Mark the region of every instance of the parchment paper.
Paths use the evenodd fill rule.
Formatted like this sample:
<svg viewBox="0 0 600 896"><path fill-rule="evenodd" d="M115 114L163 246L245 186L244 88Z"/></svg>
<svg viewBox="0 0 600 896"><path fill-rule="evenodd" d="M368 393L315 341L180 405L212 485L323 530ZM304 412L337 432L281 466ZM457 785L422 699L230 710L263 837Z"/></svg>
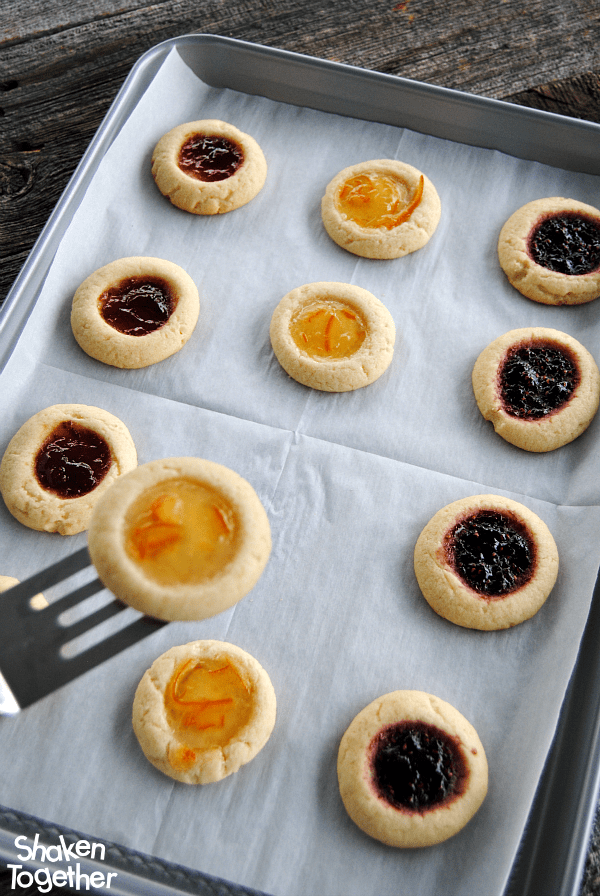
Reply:
<svg viewBox="0 0 600 896"><path fill-rule="evenodd" d="M576 337L598 358L598 305L556 309L531 303L509 286L496 260L499 227L516 208L534 198L562 194L598 205L599 179L382 125L292 107L202 84L173 50L104 158L59 248L38 303L0 380L0 448L29 416L52 403L77 402L104 407L127 423L143 462L163 456L196 455L224 463L251 481L265 505L272 525L273 553L259 584L238 606L208 621L169 626L15 717L0 721L0 804L279 896L366 896L370 894L500 894L505 884L543 766L584 627L600 557L599 419L574 443L548 455L531 455L501 441L477 411L470 383L472 364L485 345L509 329L529 325L552 326ZM490 792L478 815L458 836L437 847L414 851L392 850L367 837L349 820L339 797L335 768L339 739L356 713L377 696L404 687L430 692L453 704L474 724L483 742L490 766ZM142 673L161 652L176 644L204 637L229 640L253 654L269 673L278 696L278 718L272 738L255 760L219 784L191 788L160 775L144 759L130 726L131 699ZM555 590L537 617L511 630L492 634L463 630L435 616L421 596L412 569L413 546L422 528L439 508L460 497L487 492L508 494L544 518L558 543L561 565ZM201 312L196 332L179 355L143 371L121 371L96 363L78 349L69 326L70 302L77 285L98 266L127 255L158 255L180 264L200 286ZM311 391L287 377L272 354L268 332L272 311L287 290L318 279L351 282L371 290L392 312L398 332L394 361L379 381L357 392L337 395ZM328 181L343 167L363 159L401 158L428 174L440 193L443 209L439 229L425 248L401 260L360 260L331 243L320 222L320 200ZM150 154L159 137L177 123L220 117L256 137L269 161L268 183L252 203L224 216L201 218L178 210L159 194L150 175ZM68 539L26 530L1 507L0 572L22 579L86 542L84 534Z"/></svg>

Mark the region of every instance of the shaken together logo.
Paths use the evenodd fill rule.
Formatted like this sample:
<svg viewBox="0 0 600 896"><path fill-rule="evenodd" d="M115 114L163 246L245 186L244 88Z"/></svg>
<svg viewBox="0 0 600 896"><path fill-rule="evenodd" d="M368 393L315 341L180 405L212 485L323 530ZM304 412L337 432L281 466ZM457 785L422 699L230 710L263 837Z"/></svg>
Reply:
<svg viewBox="0 0 600 896"><path fill-rule="evenodd" d="M113 879L117 877L117 873L97 870L86 873L81 870L81 864L76 860L84 858L105 860L105 847L103 843L90 842L84 839L68 844L61 833L59 837L59 843L44 845L39 842L39 834L36 834L30 845L26 836L18 836L14 842L18 850L17 857L20 861L40 863L42 867L32 870L27 870L20 864L8 864L6 868L11 869L11 889L36 887L42 893L48 893L55 887L68 887L73 890L110 889ZM62 863L63 867L51 869L48 865Z"/></svg>

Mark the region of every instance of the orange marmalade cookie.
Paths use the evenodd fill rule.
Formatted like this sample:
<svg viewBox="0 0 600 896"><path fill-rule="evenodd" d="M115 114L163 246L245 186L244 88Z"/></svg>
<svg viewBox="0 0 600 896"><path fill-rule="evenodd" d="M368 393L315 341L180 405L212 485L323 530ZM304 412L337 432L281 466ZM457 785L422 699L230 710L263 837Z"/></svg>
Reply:
<svg viewBox="0 0 600 896"><path fill-rule="evenodd" d="M474 394L483 417L493 423L495 431L508 442L529 451L540 452L551 451L574 440L588 427L598 409L600 397L600 372L590 353L575 339L557 330L544 328L525 328L510 331L492 342L478 357L472 375Z"/></svg>
<svg viewBox="0 0 600 896"><path fill-rule="evenodd" d="M151 616L169 621L203 619L221 612L239 601L257 582L267 562L271 548L270 526L265 510L252 486L234 471L207 460L185 457L156 460L141 466L118 482L95 508L89 531L89 552L100 579L120 600Z"/></svg>
<svg viewBox="0 0 600 896"><path fill-rule="evenodd" d="M152 174L161 193L169 198L172 203L183 210L201 215L211 215L227 212L242 206L255 197L262 188L266 179L267 165L263 152L255 140L232 125L218 120L200 120L179 125L163 136L156 145L152 158Z"/></svg>
<svg viewBox="0 0 600 896"><path fill-rule="evenodd" d="M197 289L191 277L179 266L167 260L148 257L129 257L117 260L95 271L78 288L73 298L71 321L74 337L82 349L94 359L119 368L132 369L145 367L165 359L180 350L191 336L199 316L199 298Z"/></svg>
<svg viewBox="0 0 600 896"><path fill-rule="evenodd" d="M540 609L554 586L558 572L559 559L555 542L545 523L526 507L510 499L494 495L478 495L453 502L436 513L420 534L414 552L414 567L417 580L424 597L436 613L455 624L472 629L493 630L509 628L529 619Z"/></svg>
<svg viewBox="0 0 600 896"><path fill-rule="evenodd" d="M397 258L413 252L425 245L436 230L441 214L441 203L435 187L425 175L410 165L394 160L371 160L342 169L328 184L321 206L323 223L328 234L339 246L358 256L379 259Z"/></svg>
<svg viewBox="0 0 600 896"><path fill-rule="evenodd" d="M22 425L7 447L0 465L0 491L8 509L19 522L32 529L69 535L84 531L88 526L94 505L120 476L137 467L137 453L129 431L118 418L100 408L76 405L55 405L37 413Z"/></svg>
<svg viewBox="0 0 600 896"><path fill-rule="evenodd" d="M218 781L238 771L241 766L252 760L268 741L275 723L276 713L276 697L268 674L252 656L232 644L207 639L172 648L158 658L144 675L136 691L133 706L133 728L146 758L163 773L179 781L190 784L205 784Z"/></svg>
<svg viewBox="0 0 600 896"><path fill-rule="evenodd" d="M499 261L511 284L526 297L543 304L570 305L588 302L600 296L600 211L592 206L569 198L553 197L533 201L521 207L510 217L501 230L498 246Z"/></svg>
<svg viewBox="0 0 600 896"><path fill-rule="evenodd" d="M277 306L271 320L270 336L274 352L281 365L289 375L302 384L322 391L341 392L353 390L367 385L378 379L392 361L395 339L395 326L391 315L382 303L368 291L349 284L333 282L317 282L298 287L286 295Z"/></svg>
<svg viewBox="0 0 600 896"><path fill-rule="evenodd" d="M442 842L460 831L479 809L487 793L488 769L484 748L473 726L451 705L434 696L418 691L407 690L389 693L375 700L357 715L343 736L339 747L337 768L340 793L347 812L358 827L370 836L390 846L407 848L424 847Z"/></svg>

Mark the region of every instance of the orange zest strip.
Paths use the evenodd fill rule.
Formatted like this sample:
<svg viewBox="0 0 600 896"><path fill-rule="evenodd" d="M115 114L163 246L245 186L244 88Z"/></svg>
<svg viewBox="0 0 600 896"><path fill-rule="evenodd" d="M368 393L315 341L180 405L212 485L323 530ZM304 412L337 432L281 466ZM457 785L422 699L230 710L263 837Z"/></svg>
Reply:
<svg viewBox="0 0 600 896"><path fill-rule="evenodd" d="M211 701L207 700L195 702L193 701L186 702L194 707L192 711L183 716L182 723L184 727L191 728L202 731L211 728L222 728L225 723L225 714L224 710L230 708L234 702L232 698Z"/></svg>
<svg viewBox="0 0 600 896"><path fill-rule="evenodd" d="M408 220L422 200L424 188L424 176L420 175L414 194L407 206L403 208L403 202L398 198L387 197L386 201L390 204L385 212L378 210L374 205L372 217L368 217L371 201L377 194L377 175L361 174L352 178L341 187L337 198L348 207L353 208L360 217L354 218L360 226L370 227L381 226L391 229L400 225ZM348 211L349 216L353 218L352 212ZM362 217L367 213L367 218Z"/></svg>
<svg viewBox="0 0 600 896"><path fill-rule="evenodd" d="M184 695L186 686L185 679L188 673L192 673L197 666L195 659L189 659L182 667L172 684L172 695L173 701L181 705L185 705L194 704L202 708L211 705L233 703L232 698L225 698L210 700L196 699L186 700ZM231 668L228 664L216 669L206 670L210 676L229 672ZM246 684L240 677L240 681L247 692L249 690Z"/></svg>
<svg viewBox="0 0 600 896"><path fill-rule="evenodd" d="M345 184L344 184L340 190L339 195L340 199L343 200L347 199L348 195L350 191L350 187L347 183Z"/></svg>
<svg viewBox="0 0 600 896"><path fill-rule="evenodd" d="M395 225L396 226L408 220L420 203L422 199L424 187L424 178L422 174L419 179L419 183L412 200L402 214L400 214L396 220Z"/></svg>
<svg viewBox="0 0 600 896"><path fill-rule="evenodd" d="M180 526L163 523L155 523L153 522L146 526L141 526L135 529L132 534L131 539L140 559L144 559L147 557L154 558L167 546L175 543L181 539L181 531Z"/></svg>
<svg viewBox="0 0 600 896"><path fill-rule="evenodd" d="M228 535L230 532L230 527L223 513L219 507L213 504L213 509L218 520L221 529L223 534Z"/></svg>
<svg viewBox="0 0 600 896"><path fill-rule="evenodd" d="M181 668L171 683L171 696L173 703L186 708L181 720L182 727L199 731L222 728L225 726L226 713L234 706L235 700L233 696L213 697L204 697L192 690L192 696L186 697L188 686L188 678L197 669L202 669L202 664L191 658ZM219 675L224 675L226 680L225 687L227 687L227 678L232 672L239 678L236 671L229 663L218 668L205 670L210 676ZM249 687L240 679L247 692Z"/></svg>
<svg viewBox="0 0 600 896"><path fill-rule="evenodd" d="M209 675L215 675L228 672L231 667L227 662L226 664L220 667L215 669L207 670Z"/></svg>
<svg viewBox="0 0 600 896"><path fill-rule="evenodd" d="M371 186L369 175L358 175L354 180L353 184L348 183L344 184L340 191L339 196L341 200L351 199L354 204L366 204L369 200L369 193Z"/></svg>
<svg viewBox="0 0 600 896"><path fill-rule="evenodd" d="M150 509L152 515L155 519L165 523L179 524L181 516L181 501L174 495L165 494L158 497L152 504Z"/></svg>

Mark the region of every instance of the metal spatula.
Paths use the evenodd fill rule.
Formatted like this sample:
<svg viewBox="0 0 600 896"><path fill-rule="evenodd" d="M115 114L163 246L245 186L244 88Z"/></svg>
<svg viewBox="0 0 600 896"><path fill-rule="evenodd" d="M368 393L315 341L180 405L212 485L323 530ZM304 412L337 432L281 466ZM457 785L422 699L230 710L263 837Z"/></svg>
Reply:
<svg viewBox="0 0 600 896"><path fill-rule="evenodd" d="M59 583L66 583L87 567L92 569L87 546L0 594L0 714L14 714L64 685L160 628L165 622L140 614L113 598L86 615L69 623L65 618L70 610L75 609L89 598L106 589L97 577L83 583L71 582L72 589L42 609L34 609L30 601L33 597ZM96 643L77 651L69 651L69 646L86 634L119 614L126 614L120 621L126 624Z"/></svg>

